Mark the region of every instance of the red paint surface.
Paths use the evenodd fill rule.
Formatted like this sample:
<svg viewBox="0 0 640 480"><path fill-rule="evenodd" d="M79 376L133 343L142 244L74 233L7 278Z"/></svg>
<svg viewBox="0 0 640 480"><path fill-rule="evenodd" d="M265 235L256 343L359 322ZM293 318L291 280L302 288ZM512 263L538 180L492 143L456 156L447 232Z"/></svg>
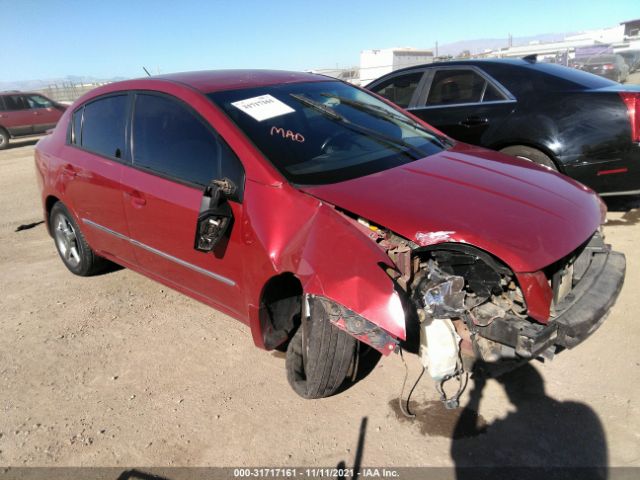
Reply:
<svg viewBox="0 0 640 480"><path fill-rule="evenodd" d="M451 150L391 170L334 185L306 188L303 192L286 183L243 134L202 93L218 90L292 81L326 81L326 77L278 72L203 72L109 84L84 96L77 104L101 94L128 89L149 89L170 94L189 104L220 133L241 160L247 173L243 204L233 203L234 223L227 249L221 258L192 249L201 191L65 145L67 127L73 107L69 108L53 133L37 144L36 161L43 202L51 195L63 201L73 213L92 247L104 255L210 305L250 325L255 344L263 346L259 312L262 289L271 277L288 271L298 276L306 293L326 296L363 316L397 338L405 339L405 327L398 298L383 266L392 264L384 252L358 226L331 207L331 203L367 218L414 241L417 232L451 231L448 241L468 242L495 255L517 272L533 317L543 322L548 316L550 298L537 271L572 251L596 230L600 222L600 204L596 194L563 176L501 154L461 144ZM173 256L234 281L231 287L81 224L84 217Z"/></svg>

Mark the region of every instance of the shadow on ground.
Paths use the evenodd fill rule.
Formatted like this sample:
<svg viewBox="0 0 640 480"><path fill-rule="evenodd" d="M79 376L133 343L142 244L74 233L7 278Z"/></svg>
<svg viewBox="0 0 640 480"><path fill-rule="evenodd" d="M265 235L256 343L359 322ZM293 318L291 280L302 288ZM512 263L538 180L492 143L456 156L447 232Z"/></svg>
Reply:
<svg viewBox="0 0 640 480"><path fill-rule="evenodd" d="M640 195L627 195L623 196L602 197L609 211L616 212L627 212L631 210L640 208Z"/></svg>
<svg viewBox="0 0 640 480"><path fill-rule="evenodd" d="M486 380L477 374L470 384L472 388L467 406L456 410L447 410L438 402L410 402L409 409L416 417L411 419L403 415L396 399L388 404L400 422L414 425L424 435L451 438L451 457L456 467L456 479L500 478L495 475L503 475L507 478L574 478L607 479L608 450L604 430L596 413L586 404L571 401L561 402L548 396L545 391L543 378L532 365L528 364L494 380ZM478 413L487 381L497 381L504 389L511 404L511 410L502 417L489 423Z"/></svg>
<svg viewBox="0 0 640 480"><path fill-rule="evenodd" d="M36 138L32 138L27 140L16 140L10 141L8 145L6 146L6 150L15 149L13 148L18 148L35 145L40 139L40 137Z"/></svg>

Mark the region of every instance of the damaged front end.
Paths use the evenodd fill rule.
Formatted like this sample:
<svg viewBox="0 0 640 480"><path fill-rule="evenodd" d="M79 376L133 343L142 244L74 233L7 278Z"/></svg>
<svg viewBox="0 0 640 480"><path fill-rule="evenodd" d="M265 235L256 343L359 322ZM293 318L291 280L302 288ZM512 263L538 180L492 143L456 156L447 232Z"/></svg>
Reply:
<svg viewBox="0 0 640 480"><path fill-rule="evenodd" d="M621 290L625 271L625 255L611 251L599 232L570 254L540 272L516 273L490 254L467 244L444 241L426 246L420 246L357 217L358 222L390 257L398 269L387 271L407 300L403 303L407 318L407 340L402 346L419 354L422 363L436 383L437 389L447 408L455 408L466 383L466 374L472 370L477 362L481 362L484 370L491 374L503 373L534 358L550 360L560 350L573 347L585 339L601 325ZM452 395L445 394L444 383L456 379L459 385ZM356 332L362 324L358 319ZM345 325L352 323L345 319Z"/></svg>

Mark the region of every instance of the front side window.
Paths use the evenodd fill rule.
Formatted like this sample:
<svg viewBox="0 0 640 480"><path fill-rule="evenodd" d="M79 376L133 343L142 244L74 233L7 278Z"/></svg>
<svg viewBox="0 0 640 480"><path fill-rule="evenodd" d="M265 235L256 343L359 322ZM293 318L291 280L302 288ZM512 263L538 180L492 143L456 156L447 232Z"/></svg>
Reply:
<svg viewBox="0 0 640 480"><path fill-rule="evenodd" d="M424 158L448 148L449 140L438 135L367 92L337 80L275 85L210 93L208 97L225 112L287 180L296 184L314 185L338 182L371 174Z"/></svg>
<svg viewBox="0 0 640 480"><path fill-rule="evenodd" d="M136 94L133 122L133 164L187 182L207 186L212 180L228 177L241 189L243 171L238 166L239 162L228 146L198 117L184 106L176 101L162 95Z"/></svg>
<svg viewBox="0 0 640 480"><path fill-rule="evenodd" d="M40 95L27 95L26 98L30 108L33 109L45 108L49 108L53 106L52 101Z"/></svg>
<svg viewBox="0 0 640 480"><path fill-rule="evenodd" d="M415 72L396 76L389 79L369 89L386 98L392 102L404 108L408 107L411 101L413 95L423 75L423 72Z"/></svg>
<svg viewBox="0 0 640 480"><path fill-rule="evenodd" d="M80 144L83 148L99 154L114 158L122 158L125 150L125 131L128 102L128 98L126 94L104 97L89 103L84 106ZM78 132L76 131L76 141Z"/></svg>

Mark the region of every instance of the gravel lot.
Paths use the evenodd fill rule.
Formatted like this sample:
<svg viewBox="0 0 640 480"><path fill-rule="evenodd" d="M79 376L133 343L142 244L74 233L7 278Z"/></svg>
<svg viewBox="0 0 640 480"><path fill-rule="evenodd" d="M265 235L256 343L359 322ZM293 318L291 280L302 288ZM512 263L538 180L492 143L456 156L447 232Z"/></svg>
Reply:
<svg viewBox="0 0 640 480"><path fill-rule="evenodd" d="M631 197L610 202L607 240L627 255L628 268L625 286L617 305L600 330L584 344L544 364L538 362L506 377L505 382L489 381L482 392L470 382L462 404L480 402L477 416L472 410L445 411L439 403L431 381L425 376L414 393L416 419L410 420L397 414L397 402L405 370L399 355L383 358L366 378L339 396L317 401L304 401L293 394L285 379L283 355L256 350L246 326L124 268L93 278L75 277L64 268L42 224L17 232L19 226L41 221L41 208L35 181L32 140L0 152L0 393L0 466L168 466L172 465L249 466L353 465L360 454L364 466L444 466L481 464L578 465L640 466L640 330L637 316L640 311L640 201ZM407 357L411 381L421 368L416 357ZM357 449L361 429L363 449Z"/></svg>

